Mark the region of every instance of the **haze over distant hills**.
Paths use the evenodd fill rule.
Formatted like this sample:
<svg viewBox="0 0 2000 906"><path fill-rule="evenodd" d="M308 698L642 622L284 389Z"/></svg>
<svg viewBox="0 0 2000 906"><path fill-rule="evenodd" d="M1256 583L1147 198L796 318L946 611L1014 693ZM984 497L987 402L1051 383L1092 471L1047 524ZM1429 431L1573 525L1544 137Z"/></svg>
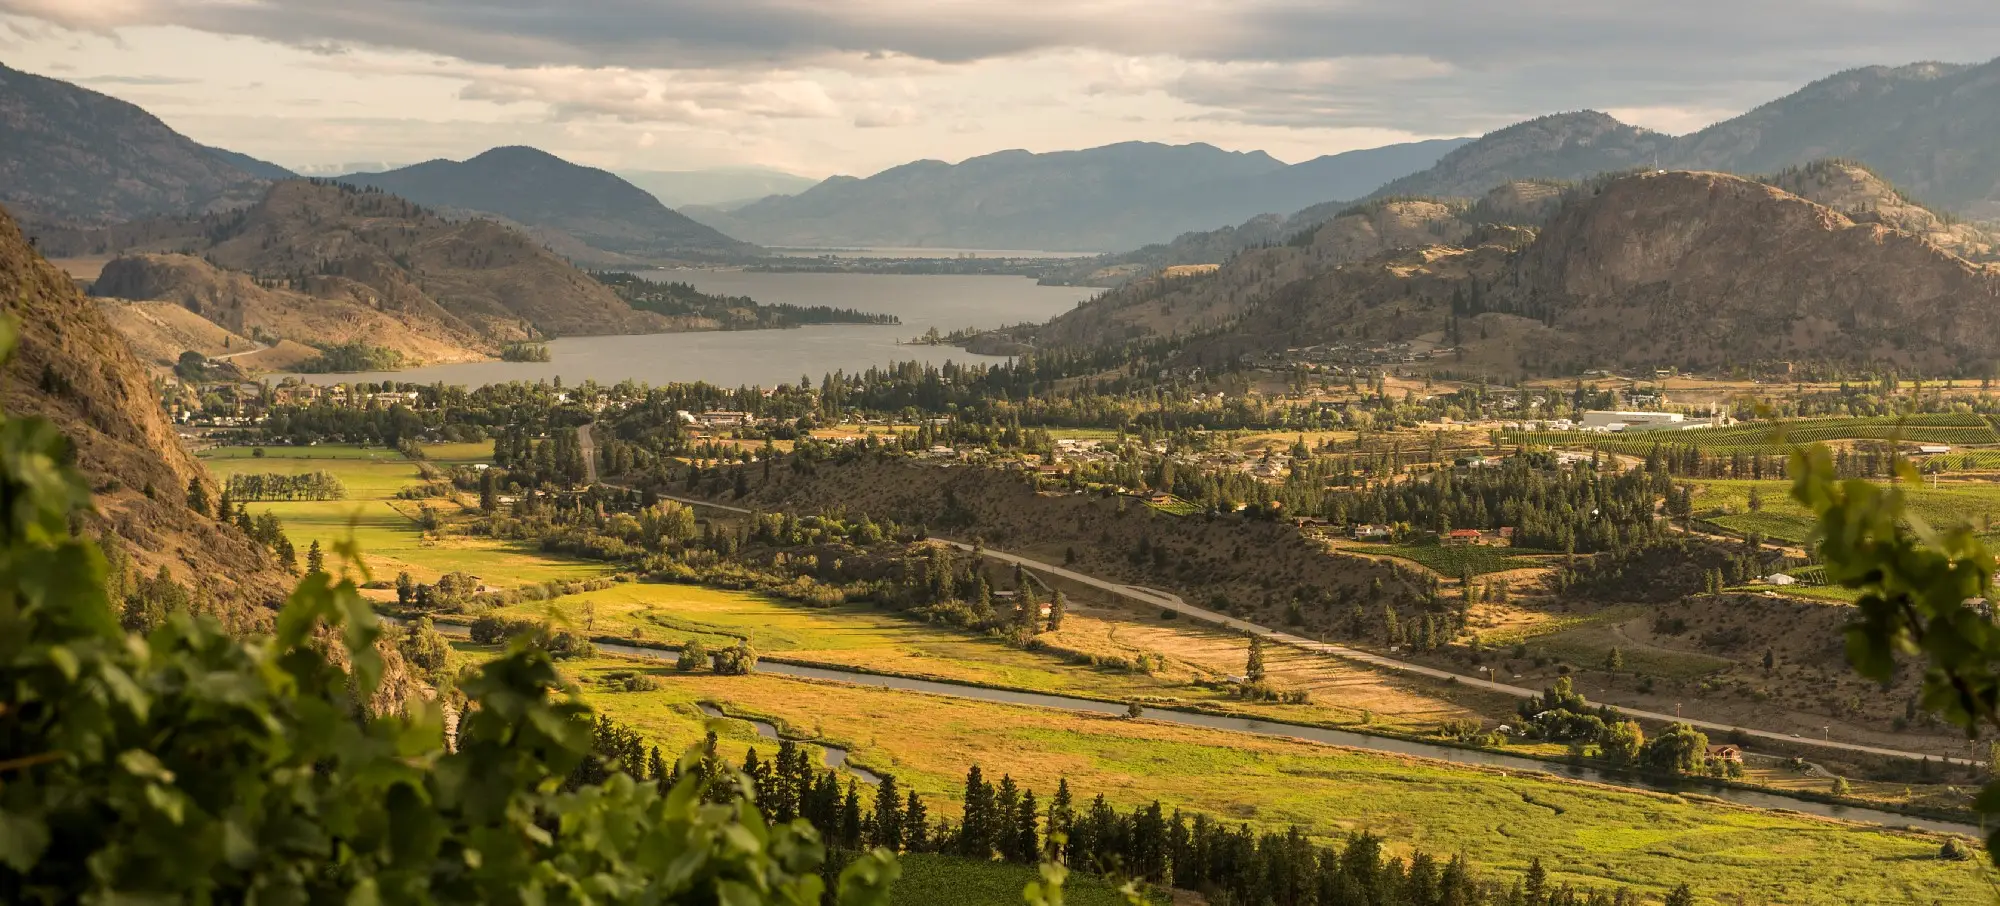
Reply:
<svg viewBox="0 0 2000 906"><path fill-rule="evenodd" d="M1179 146L1134 141L1084 150L1043 153L1004 151L952 164L927 159L899 166L865 178L835 176L796 196L763 199L732 212L693 208L686 212L730 234L766 245L1005 248L1091 251L1124 248L1272 210L1294 210L1305 200L1358 196L1399 175L1426 167L1465 139L1420 142L1327 156L1290 166L1262 152L1228 152L1203 143Z"/></svg>
<svg viewBox="0 0 2000 906"><path fill-rule="evenodd" d="M795 194L815 186L819 180L774 169L758 167L719 167L674 171L644 170L615 170L616 175L652 194L668 207L677 208L694 205L730 210L770 196Z"/></svg>
<svg viewBox="0 0 2000 906"><path fill-rule="evenodd" d="M440 210L495 214L520 224L562 254L606 263L667 259L690 255L737 254L752 251L751 247L668 208L647 192L604 170L580 166L531 147L495 148L465 161L435 160L387 172L351 174L337 178L342 182L377 188Z"/></svg>
<svg viewBox="0 0 2000 906"><path fill-rule="evenodd" d="M255 171L256 161L206 147L182 135L137 106L73 84L0 67L0 201L19 217L43 221L103 221L234 208L256 199L267 177Z"/></svg>

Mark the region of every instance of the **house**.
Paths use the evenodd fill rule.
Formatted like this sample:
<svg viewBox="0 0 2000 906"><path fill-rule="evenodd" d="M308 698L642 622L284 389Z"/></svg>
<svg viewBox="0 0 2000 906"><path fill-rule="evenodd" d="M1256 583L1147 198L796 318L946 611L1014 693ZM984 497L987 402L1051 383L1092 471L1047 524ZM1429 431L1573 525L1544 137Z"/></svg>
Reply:
<svg viewBox="0 0 2000 906"><path fill-rule="evenodd" d="M729 427L744 426L752 423L752 417L748 412L729 410L713 410L696 415L697 422L712 427Z"/></svg>
<svg viewBox="0 0 2000 906"><path fill-rule="evenodd" d="M1917 453L1924 455L1941 455L1950 453L1952 448L1948 445L1936 444L1922 444L1917 447Z"/></svg>
<svg viewBox="0 0 2000 906"><path fill-rule="evenodd" d="M1734 745L1725 744L1707 746L1705 754L1708 759L1728 762L1741 763L1743 760L1741 747Z"/></svg>
<svg viewBox="0 0 2000 906"><path fill-rule="evenodd" d="M1446 544L1460 545L1469 544L1479 544L1481 540L1481 532L1476 529L1456 529L1448 532L1441 540Z"/></svg>
<svg viewBox="0 0 2000 906"><path fill-rule="evenodd" d="M1390 538L1394 533L1388 525L1370 524L1360 524L1354 526L1351 533L1353 540L1381 540Z"/></svg>

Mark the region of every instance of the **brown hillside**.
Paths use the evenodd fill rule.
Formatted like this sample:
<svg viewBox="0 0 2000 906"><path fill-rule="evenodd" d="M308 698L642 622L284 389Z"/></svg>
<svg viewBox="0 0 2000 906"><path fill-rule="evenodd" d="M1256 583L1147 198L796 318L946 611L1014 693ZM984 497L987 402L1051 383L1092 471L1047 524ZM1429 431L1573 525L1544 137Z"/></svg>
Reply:
<svg viewBox="0 0 2000 906"><path fill-rule="evenodd" d="M1881 177L1859 164L1829 159L1782 171L1762 181L1791 193L1833 209L1858 222L1878 223L1912 234L1968 260L1981 261L2000 257L2000 236L1971 224L1950 221L1924 206L1911 201Z"/></svg>
<svg viewBox="0 0 2000 906"><path fill-rule="evenodd" d="M150 571L162 565L248 624L260 621L264 605L279 600L288 581L238 532L192 512L184 505L189 479L210 482L203 468L183 449L162 412L145 369L92 303L77 291L69 278L30 249L12 220L0 214L0 298L21 327L20 345L6 373L5 400L8 413L46 416L65 431L73 443L78 464L92 482L98 510L95 522L126 540L135 560Z"/></svg>
<svg viewBox="0 0 2000 906"><path fill-rule="evenodd" d="M1375 608L1392 599L1414 607L1422 591L1380 562L1334 554L1287 523L1200 516L1171 516L1130 498L1036 492L1022 477L990 469L937 466L897 456L815 464L804 474L779 469L767 483L758 469L746 470L752 493L737 506L760 506L797 513L850 513L926 526L933 535L967 541L977 538L994 547L1061 564L1073 553L1077 571L1176 593L1191 603L1225 607L1236 615L1282 624L1287 604L1299 598L1307 632L1332 631L1358 601ZM1379 578L1390 597L1371 598L1369 586Z"/></svg>
<svg viewBox="0 0 2000 906"><path fill-rule="evenodd" d="M1187 352L1188 364L1210 364L1307 345L1344 342L1361 347L1416 340L1460 350L1430 361L1430 368L1497 376L1572 373L1580 368L1676 366L1696 370L1800 360L1895 364L1931 373L1976 370L2000 356L2000 340L1984 324L1988 313L2000 309L2000 268L1969 262L1929 241L1980 236L1908 203L1879 181L1832 166L1786 174L1801 188L1854 209L1869 223L1769 185L1715 173L1646 173L1561 192L1551 185L1515 182L1460 213L1441 205L1429 220L1399 201L1401 233L1380 233L1378 224L1344 218L1321 228L1308 249L1274 248L1245 253L1209 275L1176 283L1140 280L1066 314L1043 329L1040 343L1086 345L1106 339L1217 330ZM1380 237L1378 245L1429 235L1437 241L1347 262L1345 252L1368 250L1369 241L1340 245L1330 237ZM1504 225L1515 221L1543 224L1538 230Z"/></svg>
<svg viewBox="0 0 2000 906"><path fill-rule="evenodd" d="M1991 361L2000 350L2000 340L1990 329L1990 313L2000 309L2000 272L1966 262L1917 236L1877 224L1858 224L1842 214L1772 187L1720 173L1673 172L1623 178L1558 214L1516 263L1514 279L1498 292L1510 309L1577 336L1606 364L1625 366L1657 364L1697 369L1795 359L1891 362L1936 374Z"/></svg>
<svg viewBox="0 0 2000 906"><path fill-rule="evenodd" d="M111 262L93 289L98 295L181 304L235 332L316 344L355 341L396 349L416 363L461 361L495 353L503 343L557 336L660 331L689 326L629 306L603 285L527 237L487 219L452 221L398 197L350 187L296 180L275 183L256 205L240 211L189 219L159 220L93 229L41 229L41 249L57 256L163 255Z"/></svg>
<svg viewBox="0 0 2000 906"><path fill-rule="evenodd" d="M632 309L602 285L516 232L488 220L449 221L394 196L302 181L280 182L207 252L222 267L268 277L330 275L345 277L375 289L385 306L413 308L430 299L487 338L502 342L542 335L577 335L638 332L663 329L665 319Z"/></svg>
<svg viewBox="0 0 2000 906"><path fill-rule="evenodd" d="M367 283L339 276L312 276L303 280L304 291L264 287L246 274L222 270L192 255L124 255L106 264L91 291L104 298L170 302L233 334L248 337L307 339L321 343L363 342L396 350L411 364L427 364L474 360L493 346L455 316L422 294L404 295L398 305ZM147 326L114 316L114 324L131 336ZM245 345L205 354L220 355L255 348ZM120 309L120 313L141 314L141 309Z"/></svg>
<svg viewBox="0 0 2000 906"><path fill-rule="evenodd" d="M1038 334L1038 346L1091 345L1103 341L1155 335L1187 334L1218 328L1241 317L1278 289L1334 268L1396 250L1466 241L1472 230L1461 217L1464 207L1431 200L1397 200L1369 204L1349 211L1313 229L1308 242L1244 251L1215 273L1183 278L1156 277L1133 281L1049 322Z"/></svg>

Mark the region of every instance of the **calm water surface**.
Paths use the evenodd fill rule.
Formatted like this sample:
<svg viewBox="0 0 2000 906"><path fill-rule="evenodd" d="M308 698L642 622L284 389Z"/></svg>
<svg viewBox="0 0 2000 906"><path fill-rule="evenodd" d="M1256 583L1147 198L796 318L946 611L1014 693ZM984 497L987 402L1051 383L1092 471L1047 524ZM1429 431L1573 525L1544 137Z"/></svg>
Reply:
<svg viewBox="0 0 2000 906"><path fill-rule="evenodd" d="M300 379L321 384L384 380L476 386L499 382L561 378L568 384L590 379L606 384L630 379L653 383L700 380L725 386L772 385L836 371L856 372L898 361L1002 362L1002 358L970 355L960 348L901 345L935 327L941 332L1044 321L1098 292L1091 288L1039 286L1029 278L992 276L841 274L679 270L640 273L652 279L686 281L707 293L749 296L761 302L831 306L898 315L902 325L827 325L797 329L564 338L548 343L553 360L546 363L486 362L356 374L299 375Z"/></svg>

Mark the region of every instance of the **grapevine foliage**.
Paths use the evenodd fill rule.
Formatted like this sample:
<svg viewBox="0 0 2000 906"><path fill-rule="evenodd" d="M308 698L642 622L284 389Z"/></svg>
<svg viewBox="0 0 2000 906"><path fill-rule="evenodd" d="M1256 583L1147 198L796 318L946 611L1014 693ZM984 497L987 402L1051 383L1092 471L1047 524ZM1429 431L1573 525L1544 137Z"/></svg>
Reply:
<svg viewBox="0 0 2000 906"><path fill-rule="evenodd" d="M1993 613L1994 553L1965 525L1938 532L1908 508L1900 485L1882 486L1860 479L1836 480L1832 457L1824 446L1797 449L1792 453L1793 496L1818 517L1813 536L1829 582L1862 592L1844 641L1851 664L1863 676L1888 684L1897 670L1899 657L1920 657L1925 669L1921 705L1974 736L1985 727L2000 728L2000 630ZM2000 779L1988 782L1973 804L1984 815L2000 815ZM2000 829L1987 839L1988 852L2000 864ZM1919 477L1908 463L1900 463L1900 480L1914 485Z"/></svg>
<svg viewBox="0 0 2000 906"><path fill-rule="evenodd" d="M0 418L0 902L632 903L819 904L824 891L822 843L803 822L771 827L757 814L746 778L724 775L743 794L711 798L696 773L665 792L619 773L603 784L564 792L561 782L588 752L591 727L544 652L520 643L462 683L471 703L448 749L439 708L418 702L405 714L371 714L365 706L383 678L376 619L350 577L311 573L293 591L270 638L235 640L210 619L176 615L144 638L121 631L104 592L105 560L97 545L72 533L72 517L90 505L89 490L68 462L67 440L47 420ZM892 856L879 850L859 856L838 878L837 903L883 905L897 869ZM0 325L0 358L13 347L13 325Z"/></svg>

